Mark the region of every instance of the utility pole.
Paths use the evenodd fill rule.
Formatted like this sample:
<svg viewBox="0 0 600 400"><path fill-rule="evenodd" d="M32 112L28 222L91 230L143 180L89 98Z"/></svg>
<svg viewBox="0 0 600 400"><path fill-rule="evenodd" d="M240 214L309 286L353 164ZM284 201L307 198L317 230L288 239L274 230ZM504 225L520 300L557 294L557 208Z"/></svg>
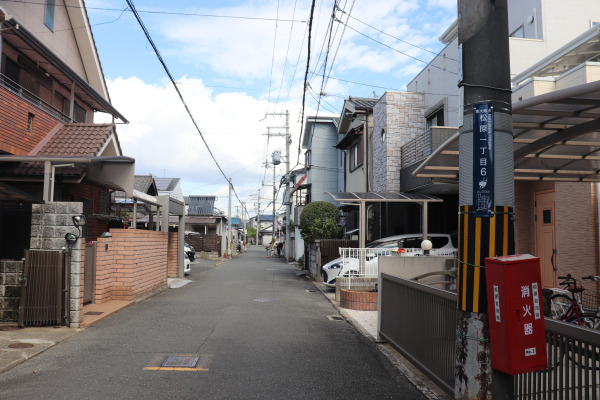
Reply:
<svg viewBox="0 0 600 400"><path fill-rule="evenodd" d="M290 149L291 137L289 131L289 112L287 109L285 113L267 113L266 116L286 116L286 122L284 127L269 127L267 135L270 136L277 136L284 137L286 142L286 153L285 157L286 165L286 171L284 179L285 188L283 200L283 203L286 207L286 219L285 223L286 229L284 245L284 252L286 259L291 255L290 247L291 249L290 230L289 226L291 215L291 202L289 198L289 183L290 161ZM285 129L285 134L274 134L270 133L270 129Z"/></svg>
<svg viewBox="0 0 600 400"><path fill-rule="evenodd" d="M484 261L486 257L514 254L514 170L507 0L458 0L458 20L459 66L458 71L459 93L463 99L464 108L460 114L459 143L459 256L456 348L455 399L503 399L512 392L512 377L492 370L487 309L487 299Z"/></svg>
<svg viewBox="0 0 600 400"><path fill-rule="evenodd" d="M242 207L242 212L243 230L243 240L245 244L247 244L246 221L246 219L244 215L248 213L243 212L245 211L245 202L243 202L241 203Z"/></svg>
<svg viewBox="0 0 600 400"><path fill-rule="evenodd" d="M231 216L232 194L232 189L231 176L229 179L229 191L228 212L228 246L229 248L228 253L231 259L232 253L232 241L231 220Z"/></svg>
<svg viewBox="0 0 600 400"><path fill-rule="evenodd" d="M256 238L256 245L260 244L259 243L258 239L259 241L260 223L260 188L258 189L257 198L257 219Z"/></svg>
<svg viewBox="0 0 600 400"><path fill-rule="evenodd" d="M276 166L273 162L273 190L272 211L273 220L272 229L272 238L275 239L276 231L276 197L277 193L276 182Z"/></svg>

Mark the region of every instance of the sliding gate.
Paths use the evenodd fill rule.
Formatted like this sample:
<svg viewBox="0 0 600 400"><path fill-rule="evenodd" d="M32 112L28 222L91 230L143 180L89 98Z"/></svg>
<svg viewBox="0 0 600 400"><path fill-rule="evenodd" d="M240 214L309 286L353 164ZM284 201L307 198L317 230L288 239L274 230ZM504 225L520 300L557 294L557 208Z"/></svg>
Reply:
<svg viewBox="0 0 600 400"><path fill-rule="evenodd" d="M22 282L22 290L19 311L19 326L67 325L69 321L69 307L70 267L70 255L64 251L32 250L25 250L25 258Z"/></svg>

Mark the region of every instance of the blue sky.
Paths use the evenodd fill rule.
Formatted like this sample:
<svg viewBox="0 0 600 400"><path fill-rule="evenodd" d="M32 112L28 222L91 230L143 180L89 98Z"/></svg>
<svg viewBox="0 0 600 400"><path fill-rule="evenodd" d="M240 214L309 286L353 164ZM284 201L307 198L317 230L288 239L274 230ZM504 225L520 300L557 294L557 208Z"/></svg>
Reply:
<svg viewBox="0 0 600 400"><path fill-rule="evenodd" d="M283 117L265 117L266 113L289 110L292 139L292 165L296 164L302 100L302 89L307 57L307 23L310 13L311 0L201 1L168 1L140 0L133 3L171 73L216 159L227 176L231 176L237 193L242 200L252 203L259 187L272 179L272 170L265 170L263 164L274 150L286 148L283 139L272 138L268 144L264 134L269 126L284 126ZM314 13L305 115L339 115L344 97L379 97L387 90L404 90L406 85L444 45L437 39L456 18L456 0L373 0L367 1L339 0L334 21L330 27L333 1L317 0ZM137 21L123 0L86 0L88 13L112 102L131 122L127 125L119 125L118 132L124 154L136 157L136 173L182 178L184 194L214 194L219 196L218 207L226 211L227 183L215 165ZM266 206L271 188L264 187L262 205ZM327 69L322 68L327 54Z"/></svg>

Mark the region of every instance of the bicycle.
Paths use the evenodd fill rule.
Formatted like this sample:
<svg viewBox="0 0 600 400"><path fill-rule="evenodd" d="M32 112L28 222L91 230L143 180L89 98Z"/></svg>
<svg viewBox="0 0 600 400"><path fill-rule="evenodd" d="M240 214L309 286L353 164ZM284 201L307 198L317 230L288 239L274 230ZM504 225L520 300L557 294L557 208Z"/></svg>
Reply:
<svg viewBox="0 0 600 400"><path fill-rule="evenodd" d="M582 300L582 294L585 290L581 282L576 279L569 274L566 276L560 276L557 278L563 280L559 285L566 286L566 290L564 290L551 296L551 318L577 324L583 326L594 329L600 329L600 313L598 309L584 308ZM588 280L595 281L600 280L600 276L592 276L582 277L583 280Z"/></svg>

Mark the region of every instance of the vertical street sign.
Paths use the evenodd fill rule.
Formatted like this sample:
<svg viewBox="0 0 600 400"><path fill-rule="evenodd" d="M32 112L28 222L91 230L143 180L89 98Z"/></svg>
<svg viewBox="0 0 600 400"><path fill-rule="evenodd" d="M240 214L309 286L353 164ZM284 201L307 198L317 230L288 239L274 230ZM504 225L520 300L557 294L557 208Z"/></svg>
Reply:
<svg viewBox="0 0 600 400"><path fill-rule="evenodd" d="M494 106L490 103L478 103L474 105L473 114L473 194L473 204L475 217L493 217L494 209L494 111Z"/></svg>

